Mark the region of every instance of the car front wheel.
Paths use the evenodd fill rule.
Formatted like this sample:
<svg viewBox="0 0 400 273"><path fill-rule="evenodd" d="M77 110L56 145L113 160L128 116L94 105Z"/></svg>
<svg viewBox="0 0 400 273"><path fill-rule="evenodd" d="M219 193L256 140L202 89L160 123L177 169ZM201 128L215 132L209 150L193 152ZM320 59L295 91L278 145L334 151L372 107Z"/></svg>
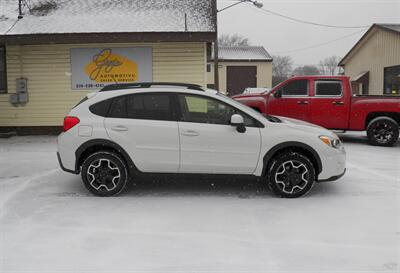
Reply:
<svg viewBox="0 0 400 273"><path fill-rule="evenodd" d="M83 162L82 167L81 176L85 186L92 194L99 196L112 196L117 195L125 189L128 181L128 174L126 164L118 154L106 151L101 151L91 155Z"/></svg>
<svg viewBox="0 0 400 273"><path fill-rule="evenodd" d="M267 175L268 184L272 191L278 196L288 198L294 198L302 196L309 192L314 184L315 180L315 168L309 159L305 156L296 152L289 151L278 155L273 160Z"/></svg>

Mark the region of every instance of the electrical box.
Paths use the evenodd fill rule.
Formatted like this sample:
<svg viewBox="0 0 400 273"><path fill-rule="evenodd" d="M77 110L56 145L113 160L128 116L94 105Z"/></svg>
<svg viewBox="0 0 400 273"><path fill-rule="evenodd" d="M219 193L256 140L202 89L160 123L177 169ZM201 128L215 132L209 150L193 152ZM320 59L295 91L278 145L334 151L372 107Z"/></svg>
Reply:
<svg viewBox="0 0 400 273"><path fill-rule="evenodd" d="M9 101L9 102L15 106L21 105L25 105L29 100L28 92L27 79L25 78L18 78L16 81L16 94L10 94Z"/></svg>
<svg viewBox="0 0 400 273"><path fill-rule="evenodd" d="M16 105L19 103L18 96L18 94L10 94L9 101L11 104Z"/></svg>
<svg viewBox="0 0 400 273"><path fill-rule="evenodd" d="M18 100L20 104L24 104L28 103L29 99L28 98L28 93L26 92L24 93L19 93L18 96Z"/></svg>
<svg viewBox="0 0 400 273"><path fill-rule="evenodd" d="M28 92L27 85L27 79L25 78L18 78L16 81L16 92L19 93L26 93Z"/></svg>

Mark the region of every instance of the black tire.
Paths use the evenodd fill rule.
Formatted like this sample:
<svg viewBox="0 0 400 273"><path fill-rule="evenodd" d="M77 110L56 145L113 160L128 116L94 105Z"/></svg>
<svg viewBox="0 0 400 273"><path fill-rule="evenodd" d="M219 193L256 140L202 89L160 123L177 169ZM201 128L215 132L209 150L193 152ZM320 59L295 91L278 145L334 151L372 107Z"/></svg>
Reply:
<svg viewBox="0 0 400 273"><path fill-rule="evenodd" d="M302 196L308 193L315 183L315 168L310 160L305 156L296 152L289 151L280 154L273 159L271 164L269 164L269 170L267 174L267 181L270 188L274 194L280 197L290 198L294 198Z"/></svg>
<svg viewBox="0 0 400 273"><path fill-rule="evenodd" d="M126 165L123 159L118 154L107 151L99 151L86 158L82 165L81 177L86 188L92 193L97 196L106 197L118 195L125 190L128 182L128 173Z"/></svg>
<svg viewBox="0 0 400 273"><path fill-rule="evenodd" d="M397 122L393 119L389 117L377 117L370 122L367 127L367 135L369 144L376 146L380 146L389 147L393 146L397 141L399 137L399 126Z"/></svg>

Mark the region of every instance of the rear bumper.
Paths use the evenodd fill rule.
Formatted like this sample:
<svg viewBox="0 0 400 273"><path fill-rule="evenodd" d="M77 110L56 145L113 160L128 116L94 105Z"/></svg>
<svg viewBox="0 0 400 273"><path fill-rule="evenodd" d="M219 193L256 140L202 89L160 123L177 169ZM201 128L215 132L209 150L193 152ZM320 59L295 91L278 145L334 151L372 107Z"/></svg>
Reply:
<svg viewBox="0 0 400 273"><path fill-rule="evenodd" d="M346 169L344 169L343 173L339 175L333 176L327 179L320 179L316 182L329 182L337 180L341 178L346 173Z"/></svg>
<svg viewBox="0 0 400 273"><path fill-rule="evenodd" d="M57 156L58 160L60 166L63 171L75 174L79 174L79 172L75 170L71 170L66 168L63 166L59 152L57 152Z"/></svg>

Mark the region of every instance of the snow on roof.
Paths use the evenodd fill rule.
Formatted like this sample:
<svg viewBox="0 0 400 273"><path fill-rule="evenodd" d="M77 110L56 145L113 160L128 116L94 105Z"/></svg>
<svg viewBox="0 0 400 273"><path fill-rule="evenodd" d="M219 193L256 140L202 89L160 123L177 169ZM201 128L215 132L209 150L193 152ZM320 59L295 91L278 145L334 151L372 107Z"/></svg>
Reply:
<svg viewBox="0 0 400 273"><path fill-rule="evenodd" d="M223 46L218 48L218 59L221 60L253 60L268 61L272 61L272 58L263 46Z"/></svg>
<svg viewBox="0 0 400 273"><path fill-rule="evenodd" d="M186 32L215 32L215 0L98 0L33 0L25 1L29 6L24 6L24 17L18 21L18 0L0 0L0 34L16 35L25 34L46 34L69 33L142 32Z"/></svg>
<svg viewBox="0 0 400 273"><path fill-rule="evenodd" d="M376 24L376 25L387 29L392 30L396 32L400 33L400 24Z"/></svg>

